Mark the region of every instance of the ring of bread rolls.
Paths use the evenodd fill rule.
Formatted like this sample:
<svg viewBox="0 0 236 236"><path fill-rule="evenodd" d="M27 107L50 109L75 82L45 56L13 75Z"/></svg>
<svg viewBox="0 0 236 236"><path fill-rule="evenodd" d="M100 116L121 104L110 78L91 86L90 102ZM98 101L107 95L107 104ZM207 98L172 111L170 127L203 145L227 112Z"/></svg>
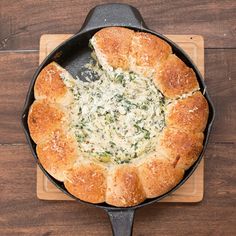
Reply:
<svg viewBox="0 0 236 236"><path fill-rule="evenodd" d="M58 180L64 182L65 188L73 195L84 201L92 203L100 203L105 202L111 205L122 207L134 206L142 202L147 198L154 198L167 192L177 185L183 177L185 172L197 159L203 147L204 131L208 117L208 103L200 91L195 72L173 53L170 45L158 37L148 33L138 32L122 27L108 27L100 30L92 37L91 42L98 61L104 70L109 71L119 68L125 71L131 71L143 76L148 77L153 80L158 90L171 102L166 106L165 116L166 124L160 135L157 144L157 152L150 155L144 159L129 163L108 165L88 159L84 159L78 147L75 136L69 128L70 117L66 111L67 105L73 100L73 96L63 82L61 78L61 73L70 76L67 71L54 62L50 63L40 72L35 83L34 90L35 100L30 109L28 117L28 124L31 136L37 146L36 150L39 160L48 173Z"/></svg>

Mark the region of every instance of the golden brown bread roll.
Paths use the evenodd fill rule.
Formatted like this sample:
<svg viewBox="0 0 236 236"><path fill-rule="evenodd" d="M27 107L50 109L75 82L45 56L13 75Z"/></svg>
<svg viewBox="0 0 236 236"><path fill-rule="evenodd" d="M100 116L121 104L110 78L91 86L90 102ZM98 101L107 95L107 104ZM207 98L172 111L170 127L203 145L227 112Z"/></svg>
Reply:
<svg viewBox="0 0 236 236"><path fill-rule="evenodd" d="M145 192L147 198L151 198L162 195L170 190L179 183L179 182L183 177L184 173L184 169L176 166L176 165L167 159L165 158L161 158L159 159L155 158L151 158L151 159L147 161L138 167L140 179Z"/></svg>
<svg viewBox="0 0 236 236"><path fill-rule="evenodd" d="M65 134L65 131L61 129L58 129L51 133L50 137L46 140L42 142L38 143L36 150L37 154L38 157L41 163L48 172L55 178L61 181L65 181L65 171L70 168L74 164L77 159L78 156L77 151L77 145L76 141L73 137L73 136L69 134Z"/></svg>
<svg viewBox="0 0 236 236"><path fill-rule="evenodd" d="M90 83L83 83L73 79L67 71L54 62L46 66L40 73L35 84L35 100L30 109L28 117L28 123L31 136L37 145L37 155L44 168L55 178L63 182L67 190L72 194L82 200L93 203L100 203L105 202L111 205L122 207L134 206L142 202L147 198L153 198L161 195L171 190L183 177L185 172L197 159L203 148L204 132L208 118L208 103L200 91L196 76L193 70L186 66L176 55L172 54L171 46L161 39L151 34L135 31L121 27L109 27L100 30L92 37L91 42L96 54L97 60L103 69L96 69L101 79Z"/></svg>
<svg viewBox="0 0 236 236"><path fill-rule="evenodd" d="M63 121L65 120L65 116L66 116L61 106L60 105L51 103L47 100L36 100L31 107L29 111L28 120L28 124L30 131L31 136L33 140L37 143L41 142L45 139L54 131L59 128L63 127Z"/></svg>
<svg viewBox="0 0 236 236"><path fill-rule="evenodd" d="M126 28L118 27L112 27L110 28L105 28L98 31L92 39L91 42L95 50L97 57L99 57L100 64L106 69L110 69L111 67L116 68L121 68L125 70L129 69L129 53L131 41L134 34L134 31L130 30Z"/></svg>
<svg viewBox="0 0 236 236"><path fill-rule="evenodd" d="M199 89L199 86L194 72L191 68L187 67L183 61L179 59L176 55L172 54L171 54L160 66L156 68L156 75L154 76L154 80L157 86L162 93L168 98L176 98L186 93L194 92L195 91Z"/></svg>
<svg viewBox="0 0 236 236"><path fill-rule="evenodd" d="M106 169L100 165L93 163L88 163L84 164L76 165L70 170L68 170L68 173L65 182L64 181L65 186L70 193L84 201L90 202L93 203L101 203L105 201L106 187L106 180L107 176Z"/></svg>
<svg viewBox="0 0 236 236"><path fill-rule="evenodd" d="M72 98L70 93L65 85L62 80L63 76L68 75L66 76L70 76L68 72L57 64L57 63L53 62L49 64L48 64L39 74L35 83L34 90L34 94L36 99L46 99L52 102L55 102L64 103L68 104Z"/></svg>
<svg viewBox="0 0 236 236"><path fill-rule="evenodd" d="M172 160L173 164L174 162L176 166L184 167L182 168L187 169L195 162L199 155L203 147L202 145L204 137L203 133L201 132L197 133L187 132L186 131L169 128L165 128L160 136L158 148L159 149L163 152L164 152L167 158Z"/></svg>
<svg viewBox="0 0 236 236"><path fill-rule="evenodd" d="M169 111L167 112L166 121L168 126L171 127L180 129L184 129L188 131L199 132L203 132L206 126L209 112L208 105L208 104L205 98L202 94L201 92L196 92L196 93L189 97L182 99L179 100L174 104L169 105L167 108Z"/></svg>
<svg viewBox="0 0 236 236"><path fill-rule="evenodd" d="M108 175L107 181L107 185L106 202L111 205L120 206L124 207L137 205L139 203L145 200L146 197L136 168L130 165L125 165L114 168L110 171L110 175Z"/></svg>
<svg viewBox="0 0 236 236"><path fill-rule="evenodd" d="M157 67L171 54L172 50L169 44L157 37L148 33L138 32L134 34L130 48L129 59L130 57L130 64L129 62L130 67L129 70L137 72L146 76L152 75L154 72L156 67Z"/></svg>

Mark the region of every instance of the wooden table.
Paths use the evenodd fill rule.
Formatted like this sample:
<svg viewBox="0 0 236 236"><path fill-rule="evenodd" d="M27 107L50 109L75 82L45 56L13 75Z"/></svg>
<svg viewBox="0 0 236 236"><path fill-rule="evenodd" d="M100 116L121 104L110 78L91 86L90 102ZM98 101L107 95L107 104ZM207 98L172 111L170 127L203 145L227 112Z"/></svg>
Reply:
<svg viewBox="0 0 236 236"><path fill-rule="evenodd" d="M80 28L89 9L102 1L44 1L27 0L29 1L0 0L0 181L0 235L110 235L111 231L108 219L104 211L72 202L57 201L53 202L41 201L36 198L36 171L35 164L19 123L20 115L31 78L38 64L38 48L40 35L47 33L76 33ZM134 235L236 235L236 111L236 4L235 0L227 1L150 1L128 1L139 9L147 25L152 29L165 34L196 34L203 35L205 39L205 72L206 82L216 108L217 114L213 130L205 157L205 193L204 200L199 204L169 203L159 203L137 210L134 225Z"/></svg>

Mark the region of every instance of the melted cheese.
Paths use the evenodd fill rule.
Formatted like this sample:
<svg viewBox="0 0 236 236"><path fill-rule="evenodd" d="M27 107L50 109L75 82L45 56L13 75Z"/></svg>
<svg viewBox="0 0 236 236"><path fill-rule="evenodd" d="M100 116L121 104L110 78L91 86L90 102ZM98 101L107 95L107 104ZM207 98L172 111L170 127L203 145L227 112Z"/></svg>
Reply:
<svg viewBox="0 0 236 236"><path fill-rule="evenodd" d="M103 162L122 163L129 162L134 159L155 149L156 141L158 135L165 125L164 108L164 97L155 86L151 79L139 76L133 73L124 72L118 69L114 71L110 71L109 74L103 70L97 65L90 64L87 69L96 73L99 80L93 81L83 82L79 79L74 79L68 76L62 76L64 83L72 92L74 96L74 101L68 108L71 119L71 129L75 134L80 150L94 157Z"/></svg>

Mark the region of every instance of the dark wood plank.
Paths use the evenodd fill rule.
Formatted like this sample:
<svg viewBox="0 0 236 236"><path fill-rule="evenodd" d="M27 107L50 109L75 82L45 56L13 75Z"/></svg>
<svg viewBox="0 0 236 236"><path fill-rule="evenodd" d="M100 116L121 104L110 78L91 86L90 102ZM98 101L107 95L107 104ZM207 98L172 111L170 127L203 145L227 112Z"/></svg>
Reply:
<svg viewBox="0 0 236 236"><path fill-rule="evenodd" d="M26 52L10 52L0 52L0 63L1 67L0 74L0 81L1 85L0 94L0 134L0 143L13 143L26 142L25 138L23 134L22 129L20 125L20 115L22 111L29 84L31 80L33 74L35 70L38 65L38 52L33 52L30 51Z"/></svg>
<svg viewBox="0 0 236 236"><path fill-rule="evenodd" d="M108 218L103 210L73 202L41 201L36 198L35 180L36 170L34 161L27 145L0 145L0 176L1 180L0 185L1 192L0 199L0 235L41 235L111 235L111 231ZM236 228L234 225L236 218L236 212L234 207L236 204L236 194L235 187L236 179L235 175L236 169L236 150L233 144L211 144L207 151L205 162L205 194L203 202L196 204L169 204L165 203L152 205L136 211L134 227L134 235L227 235L236 235Z"/></svg>
<svg viewBox="0 0 236 236"><path fill-rule="evenodd" d="M26 141L20 126L20 115L31 78L38 64L38 52L20 52L16 53L0 52L0 63L4 69L0 71L1 90L0 91L0 134L1 132L0 143L25 143ZM236 82L234 78L236 77L236 49L232 50L216 50L210 49L206 51L206 57L205 61L206 67L206 82L216 108L217 114L212 135L211 142L236 142L236 121L235 123L236 111L235 109L236 105Z"/></svg>
<svg viewBox="0 0 236 236"><path fill-rule="evenodd" d="M236 143L236 124L235 120L236 114L236 80L234 79L236 76L236 50L225 50L221 49L217 50L210 49L205 51L205 79L207 87L212 99L215 106L216 112L216 118L214 123L211 141L214 142L232 142Z"/></svg>
<svg viewBox="0 0 236 236"><path fill-rule="evenodd" d="M153 0L143 1L132 0L128 2L139 9L147 25L152 29L164 34L199 34L204 36L206 41L204 46L214 48L225 47L229 48L236 47L236 42L235 38L236 30L236 3L234 0L220 1L208 1L204 0L194 1L183 0L179 1L166 1L162 0L158 1ZM106 1L99 1L91 0L79 2L77 1L37 1L29 0L25 1L13 0L0 0L0 20L1 24L0 33L0 49L4 50L9 49L38 49L39 36L46 33L76 33L80 28L89 10L96 5L105 2L113 2L112 0ZM127 2L122 0L120 2Z"/></svg>

